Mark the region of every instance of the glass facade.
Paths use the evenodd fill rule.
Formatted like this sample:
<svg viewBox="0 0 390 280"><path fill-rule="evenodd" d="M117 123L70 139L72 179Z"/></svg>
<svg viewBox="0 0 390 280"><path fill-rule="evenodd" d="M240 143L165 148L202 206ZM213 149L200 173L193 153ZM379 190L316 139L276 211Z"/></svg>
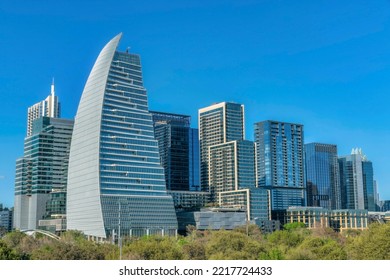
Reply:
<svg viewBox="0 0 390 280"><path fill-rule="evenodd" d="M374 185L373 166L371 161L365 160L366 161L362 161L363 183L364 189L364 198L365 208L369 211L375 211L377 210L375 201L375 197L376 193L374 189Z"/></svg>
<svg viewBox="0 0 390 280"><path fill-rule="evenodd" d="M152 115L153 120L155 137L158 141L162 166L164 167L167 190L178 190L185 191L189 190L189 174L190 170L189 166L190 162L189 152L190 146L189 148L190 143L189 139L190 135L190 116L150 111Z"/></svg>
<svg viewBox="0 0 390 280"><path fill-rule="evenodd" d="M249 220L270 220L269 195L269 190L258 188L252 188L250 189L243 189L231 191L219 192L218 195L218 202L221 207L237 207L247 212L247 217L249 217Z"/></svg>
<svg viewBox="0 0 390 280"><path fill-rule="evenodd" d="M305 182L304 163L303 140L303 125L273 121L264 121L255 124L254 138L257 145L257 173L258 187L267 188L271 190L271 204L272 210L278 210L287 209L288 206L302 206L306 204L305 191L306 184Z"/></svg>
<svg viewBox="0 0 390 280"><path fill-rule="evenodd" d="M366 209L370 211L376 211L374 186L373 169L372 162L368 160L366 156L362 153L361 149L353 149L351 155L344 156L339 158L340 179L341 189L341 209Z"/></svg>
<svg viewBox="0 0 390 280"><path fill-rule="evenodd" d="M339 158L340 179L341 193L341 209L364 209L364 191L362 171L362 159L360 155L350 155L343 157Z"/></svg>
<svg viewBox="0 0 390 280"><path fill-rule="evenodd" d="M66 191L68 170L69 152L73 128L73 121L70 120L42 117L33 121L32 126L31 136L25 138L24 153L23 158L18 159L16 165L15 192L15 214L14 225L16 229L36 229L38 225L38 220L43 219L47 217L47 211L46 206L52 192L62 191Z"/></svg>
<svg viewBox="0 0 390 280"><path fill-rule="evenodd" d="M147 94L143 84L140 56L116 51L121 34L110 41L102 50L90 74L82 95L76 117L70 155L67 215L68 221L67 228L81 230L87 235L104 238L120 232L125 235L138 235L160 233L175 235L177 228L177 222L172 197L167 194L163 167L160 162L159 146L154 134L152 117L148 110Z"/></svg>
<svg viewBox="0 0 390 280"><path fill-rule="evenodd" d="M189 186L189 190L192 191L200 191L200 162L199 158L200 154L199 147L199 130L194 128L190 128L189 133Z"/></svg>
<svg viewBox="0 0 390 280"><path fill-rule="evenodd" d="M328 209L340 209L341 207L339 168L337 158L337 145L315 143L305 144L306 179L307 181L306 185L307 193L307 205L310 206L322 207Z"/></svg>

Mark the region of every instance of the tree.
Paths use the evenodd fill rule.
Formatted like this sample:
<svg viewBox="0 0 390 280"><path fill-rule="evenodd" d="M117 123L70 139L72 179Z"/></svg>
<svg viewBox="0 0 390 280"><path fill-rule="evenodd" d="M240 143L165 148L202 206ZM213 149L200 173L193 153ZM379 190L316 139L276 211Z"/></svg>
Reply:
<svg viewBox="0 0 390 280"><path fill-rule="evenodd" d="M214 259L221 260L226 259L235 260L239 259L244 260L254 260L259 259L261 253L263 253L266 251L264 245L261 243L252 239L252 238L243 233L235 231L229 231L221 230L213 232L209 241L206 245L206 255L207 259Z"/></svg>
<svg viewBox="0 0 390 280"><path fill-rule="evenodd" d="M346 259L347 255L341 245L334 240L330 238L326 238L314 236L309 236L298 246L290 251L287 256L288 259L301 260L339 260Z"/></svg>
<svg viewBox="0 0 390 280"><path fill-rule="evenodd" d="M123 259L132 259L155 260L178 260L183 259L183 252L180 245L175 238L166 236L165 237L157 236L146 236L139 239L135 239L130 242L123 247Z"/></svg>
<svg viewBox="0 0 390 280"><path fill-rule="evenodd" d="M372 260L390 260L390 224L381 224L375 223L370 225L369 229L362 232L359 236L347 237L347 251L349 259Z"/></svg>
<svg viewBox="0 0 390 280"><path fill-rule="evenodd" d="M14 250L10 249L4 241L0 240L0 260L19 260L20 258L20 257Z"/></svg>

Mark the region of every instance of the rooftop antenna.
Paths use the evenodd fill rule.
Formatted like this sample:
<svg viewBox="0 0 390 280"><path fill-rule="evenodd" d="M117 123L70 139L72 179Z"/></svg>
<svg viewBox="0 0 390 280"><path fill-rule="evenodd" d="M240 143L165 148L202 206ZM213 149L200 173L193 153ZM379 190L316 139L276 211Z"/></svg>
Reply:
<svg viewBox="0 0 390 280"><path fill-rule="evenodd" d="M52 79L51 91L51 95L54 96L55 95L54 82L54 76Z"/></svg>

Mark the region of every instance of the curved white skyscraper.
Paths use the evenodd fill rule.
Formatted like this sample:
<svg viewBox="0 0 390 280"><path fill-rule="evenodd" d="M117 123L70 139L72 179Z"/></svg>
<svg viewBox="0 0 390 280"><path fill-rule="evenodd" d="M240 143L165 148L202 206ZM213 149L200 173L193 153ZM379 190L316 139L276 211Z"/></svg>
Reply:
<svg viewBox="0 0 390 280"><path fill-rule="evenodd" d="M168 234L176 234L177 222L172 197L167 194L163 169L160 164L158 144L154 137L152 118L149 112L146 91L143 85L140 59L138 55L116 51L122 34L118 34L106 45L98 56L84 88L76 116L70 152L67 197L67 229L79 230L90 236L106 238L114 231L121 230L122 234L140 235L157 233Z"/></svg>

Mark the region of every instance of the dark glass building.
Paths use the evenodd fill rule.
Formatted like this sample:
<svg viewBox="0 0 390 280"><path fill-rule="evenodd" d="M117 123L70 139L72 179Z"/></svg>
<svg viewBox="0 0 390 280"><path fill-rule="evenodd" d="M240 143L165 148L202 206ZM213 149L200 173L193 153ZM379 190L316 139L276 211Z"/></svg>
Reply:
<svg viewBox="0 0 390 280"><path fill-rule="evenodd" d="M291 206L303 206L306 204L305 197L306 187L304 169L303 125L299 124L288 123L266 120L268 121L259 122L255 124L254 136L257 147L257 165L258 187L263 188L271 189L271 210L284 210Z"/></svg>
<svg viewBox="0 0 390 280"><path fill-rule="evenodd" d="M340 209L341 207L339 170L337 152L337 146L331 144L311 143L305 145L306 178L307 200L307 205L310 206L321 207L327 209Z"/></svg>
<svg viewBox="0 0 390 280"><path fill-rule="evenodd" d="M189 190L192 191L200 191L200 163L199 156L200 158L199 143L199 130L195 128L190 128L189 133Z"/></svg>
<svg viewBox="0 0 390 280"><path fill-rule="evenodd" d="M189 190L189 174L190 170L189 165L189 154L190 144L189 140L190 134L190 116L152 111L149 111L152 115L156 140L158 140L161 162L164 169L167 190L179 190L184 191Z"/></svg>

